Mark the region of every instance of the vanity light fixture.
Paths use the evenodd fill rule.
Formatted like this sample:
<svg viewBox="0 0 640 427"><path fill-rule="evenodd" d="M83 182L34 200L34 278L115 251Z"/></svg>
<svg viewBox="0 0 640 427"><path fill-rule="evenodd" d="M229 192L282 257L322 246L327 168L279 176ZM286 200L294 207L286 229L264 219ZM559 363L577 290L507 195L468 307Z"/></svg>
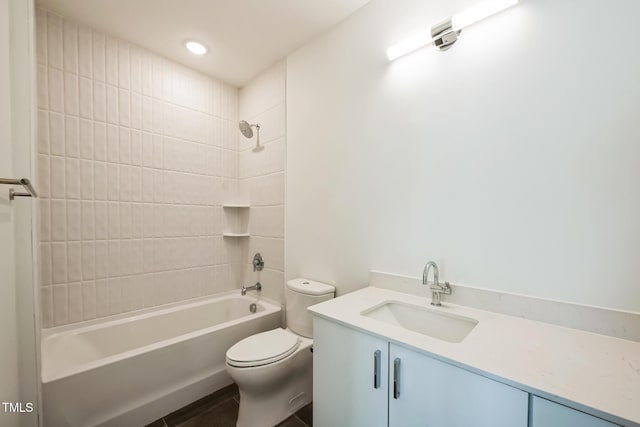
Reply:
<svg viewBox="0 0 640 427"><path fill-rule="evenodd" d="M207 52L207 48L202 44L198 42L194 41L188 41L185 43L185 47L192 53L196 55L202 55L206 53Z"/></svg>
<svg viewBox="0 0 640 427"><path fill-rule="evenodd" d="M477 5L457 14L450 18L440 23L435 25L429 30L420 33L406 39L392 46L387 49L387 55L390 61L425 46L432 44L439 50L445 50L449 48L457 41L462 29L519 3L519 0L485 0Z"/></svg>

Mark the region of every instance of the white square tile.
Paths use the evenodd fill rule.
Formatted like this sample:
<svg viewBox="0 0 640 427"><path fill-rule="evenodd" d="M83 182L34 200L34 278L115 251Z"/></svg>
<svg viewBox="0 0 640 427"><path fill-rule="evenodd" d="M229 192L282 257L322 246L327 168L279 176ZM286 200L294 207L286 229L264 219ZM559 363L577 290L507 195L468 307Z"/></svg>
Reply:
<svg viewBox="0 0 640 427"><path fill-rule="evenodd" d="M40 272L41 285L44 286L50 285L52 282L52 264L51 245L48 243L41 243L40 246L40 256L39 260Z"/></svg>
<svg viewBox="0 0 640 427"><path fill-rule="evenodd" d="M143 182L143 202L153 202L154 200L153 192L154 188L153 182L154 176L154 171L151 169L143 168L142 172L143 178L142 176Z"/></svg>
<svg viewBox="0 0 640 427"><path fill-rule="evenodd" d="M65 133L64 116L60 114L51 112L49 114L49 138L51 154L57 155L61 155L61 156L65 154Z"/></svg>
<svg viewBox="0 0 640 427"><path fill-rule="evenodd" d="M155 134L161 135L164 133L163 112L164 108L162 102L154 99L152 107L152 129Z"/></svg>
<svg viewBox="0 0 640 427"><path fill-rule="evenodd" d="M80 175L79 160L70 158L67 158L66 163L66 197L70 199L80 199Z"/></svg>
<svg viewBox="0 0 640 427"><path fill-rule="evenodd" d="M126 165L119 165L120 184L119 185L120 189L120 193L119 200L121 201L130 202L132 197L131 196L132 179L131 176L131 167Z"/></svg>
<svg viewBox="0 0 640 427"><path fill-rule="evenodd" d="M120 226L120 204L117 202L108 202L108 221L109 239L118 239L121 237ZM110 275L116 275L119 273L114 273L110 265Z"/></svg>
<svg viewBox="0 0 640 427"><path fill-rule="evenodd" d="M54 68L49 68L48 73L48 90L49 110L62 113L64 112L64 81L63 72Z"/></svg>
<svg viewBox="0 0 640 427"><path fill-rule="evenodd" d="M138 93L132 92L131 95L131 127L135 129L142 129L142 96Z"/></svg>
<svg viewBox="0 0 640 427"><path fill-rule="evenodd" d="M131 130L131 164L135 166L142 166L142 133L137 130Z"/></svg>
<svg viewBox="0 0 640 427"><path fill-rule="evenodd" d="M161 203L165 201L165 188L164 183L165 185L164 173L160 170L154 170L154 175L153 179L154 183L153 185L154 201L157 203Z"/></svg>
<svg viewBox="0 0 640 427"><path fill-rule="evenodd" d="M124 276L128 276L132 274L132 251L131 240L122 240L120 243L120 267L121 269L120 274Z"/></svg>
<svg viewBox="0 0 640 427"><path fill-rule="evenodd" d="M132 211L130 203L120 203L120 237L123 239L128 239L132 238ZM126 272L123 274L132 274Z"/></svg>
<svg viewBox="0 0 640 427"><path fill-rule="evenodd" d="M98 240L103 240L109 238L108 221L108 206L107 202L96 201L94 205L95 213L95 238ZM98 248L96 245L96 258L98 255Z"/></svg>
<svg viewBox="0 0 640 427"><path fill-rule="evenodd" d="M93 121L85 119L80 119L80 129L79 136L80 152L81 158L90 160L93 159L94 153L94 136Z"/></svg>
<svg viewBox="0 0 640 427"><path fill-rule="evenodd" d="M42 325L45 329L53 326L53 304L52 287L48 286L41 289L41 297L42 319Z"/></svg>
<svg viewBox="0 0 640 427"><path fill-rule="evenodd" d="M163 168L163 139L161 136L153 134L153 166L156 168Z"/></svg>
<svg viewBox="0 0 640 427"><path fill-rule="evenodd" d="M108 277L108 241L105 240L95 241L95 274L97 279L105 278Z"/></svg>
<svg viewBox="0 0 640 427"><path fill-rule="evenodd" d="M47 154L49 153L49 121L48 112L44 110L38 110L37 121L37 141L38 153Z"/></svg>
<svg viewBox="0 0 640 427"><path fill-rule="evenodd" d="M142 96L142 128L144 131L151 132L153 128L153 103L152 98L147 96Z"/></svg>
<svg viewBox="0 0 640 427"><path fill-rule="evenodd" d="M132 212L132 227L131 225L132 233L132 238L140 238L144 236L144 225L143 221L144 215L143 211L144 207L143 204L137 203L133 203L131 208Z"/></svg>
<svg viewBox="0 0 640 427"><path fill-rule="evenodd" d="M47 242L51 240L51 218L50 201L46 199L41 198L39 201L39 242Z"/></svg>
<svg viewBox="0 0 640 427"><path fill-rule="evenodd" d="M106 87L104 83L97 81L93 81L93 116L94 120L105 122L106 120Z"/></svg>
<svg viewBox="0 0 640 427"><path fill-rule="evenodd" d="M127 126L127 127L131 125L131 110L130 91L123 89L119 89L119 96L118 94L119 102L119 122L121 126Z"/></svg>
<svg viewBox="0 0 640 427"><path fill-rule="evenodd" d="M93 84L91 80L82 76L79 81L79 113L81 117L88 119L93 119Z"/></svg>
<svg viewBox="0 0 640 427"><path fill-rule="evenodd" d="M120 159L119 156L119 130L117 126L113 125L107 125L107 159L109 162L118 163Z"/></svg>
<svg viewBox="0 0 640 427"><path fill-rule="evenodd" d="M92 33L90 28L80 25L78 29L78 71L81 76L91 79L92 77Z"/></svg>
<svg viewBox="0 0 640 427"><path fill-rule="evenodd" d="M83 308L83 312L84 320L89 320L97 318L96 307L96 287L95 282L91 281L82 283Z"/></svg>
<svg viewBox="0 0 640 427"><path fill-rule="evenodd" d="M82 240L91 240L95 239L95 216L94 201L83 201L81 205L82 215Z"/></svg>
<svg viewBox="0 0 640 427"><path fill-rule="evenodd" d="M143 273L144 269L143 260L143 239L135 239L131 241L131 249L132 271L133 274L138 274Z"/></svg>
<svg viewBox="0 0 640 427"><path fill-rule="evenodd" d="M109 309L109 285L107 279L103 279L99 280L96 280L96 314L97 318L107 316L110 314Z"/></svg>
<svg viewBox="0 0 640 427"><path fill-rule="evenodd" d="M95 277L95 243L91 241L89 242L82 242L82 276L83 280L93 280Z"/></svg>
<svg viewBox="0 0 640 427"><path fill-rule="evenodd" d="M109 277L116 277L120 275L121 268L120 263L120 241L116 240L108 240L109 262Z"/></svg>
<svg viewBox="0 0 640 427"><path fill-rule="evenodd" d="M131 164L131 133L130 128L120 127L119 134L119 162L122 164Z"/></svg>
<svg viewBox="0 0 640 427"><path fill-rule="evenodd" d="M118 89L114 86L108 85L106 87L106 92L107 122L113 124L118 125L119 121Z"/></svg>
<svg viewBox="0 0 640 427"><path fill-rule="evenodd" d="M62 325L68 323L68 298L67 289L66 285L62 285L58 286L52 286L53 294L53 312L54 314L53 323L55 326Z"/></svg>
<svg viewBox="0 0 640 427"><path fill-rule="evenodd" d="M50 197L50 185L51 181L50 168L50 161L49 156L43 155L38 155L38 173L37 180L38 184L37 188L39 193L41 197L46 198Z"/></svg>
<svg viewBox="0 0 640 427"><path fill-rule="evenodd" d="M67 240L72 241L77 241L81 240L81 230L82 226L81 219L81 205L79 201L73 200L69 200L66 207L67 221ZM76 279L70 279L71 282Z"/></svg>
<svg viewBox="0 0 640 427"><path fill-rule="evenodd" d="M37 65L37 107L44 109L49 109L48 92L48 70L46 66L42 65Z"/></svg>
<svg viewBox="0 0 640 427"><path fill-rule="evenodd" d="M74 242L67 242L68 260L68 282L79 282L82 278L82 263L81 242L78 241Z"/></svg>
<svg viewBox="0 0 640 427"><path fill-rule="evenodd" d="M93 61L92 66L93 76L94 80L101 82L106 82L105 57L105 38L104 34L94 31L92 33L92 57Z"/></svg>
<svg viewBox="0 0 640 427"><path fill-rule="evenodd" d="M142 168L138 167L131 167L131 201L136 202L143 202L142 175Z"/></svg>
<svg viewBox="0 0 640 427"><path fill-rule="evenodd" d="M93 166L94 174L94 198L97 200L108 200L108 183L107 164L102 162L94 162Z"/></svg>
<svg viewBox="0 0 640 427"><path fill-rule="evenodd" d="M79 98L78 79L77 75L69 73L65 73L64 78L64 110L67 115L71 115L76 116L79 114L79 110L78 106L79 102Z"/></svg>
<svg viewBox="0 0 640 427"><path fill-rule="evenodd" d="M154 158L153 153L153 138L152 134L143 131L142 136L142 142L143 166L148 167L153 167L153 162Z"/></svg>
<svg viewBox="0 0 640 427"><path fill-rule="evenodd" d="M154 205L145 203L143 206L143 218L142 222L143 226L143 236L146 238L150 238L155 236L155 214Z"/></svg>
<svg viewBox="0 0 640 427"><path fill-rule="evenodd" d="M66 177L65 170L65 160L63 157L51 156L50 161L50 187L51 197L54 198L64 199L66 196L66 188L65 181Z"/></svg>
<svg viewBox="0 0 640 427"><path fill-rule="evenodd" d="M69 116L65 116L65 152L67 157L72 157L76 158L80 156L79 137L79 122L77 117Z"/></svg>
<svg viewBox="0 0 640 427"><path fill-rule="evenodd" d="M119 168L117 164L109 163L107 166L107 176L108 198L111 201L118 201L120 188L119 187Z"/></svg>
<svg viewBox="0 0 640 427"><path fill-rule="evenodd" d="M98 122L94 122L94 156L95 160L106 161L108 157L107 152L107 128L105 124Z"/></svg>
<svg viewBox="0 0 640 427"><path fill-rule="evenodd" d="M120 278L110 278L108 281L109 309L109 313L111 315L120 313L122 310L122 284Z"/></svg>
<svg viewBox="0 0 640 427"><path fill-rule="evenodd" d="M80 174L81 190L81 199L86 200L90 200L94 198L94 181L93 162L86 160L82 160L80 168L81 170Z"/></svg>
<svg viewBox="0 0 640 427"><path fill-rule="evenodd" d="M52 283L56 284L65 283L67 282L67 258L66 243L60 242L55 242L51 244L52 257Z"/></svg>
<svg viewBox="0 0 640 427"><path fill-rule="evenodd" d="M77 74L78 70L78 41L77 24L65 20L63 26L63 48L64 70L72 73Z"/></svg>

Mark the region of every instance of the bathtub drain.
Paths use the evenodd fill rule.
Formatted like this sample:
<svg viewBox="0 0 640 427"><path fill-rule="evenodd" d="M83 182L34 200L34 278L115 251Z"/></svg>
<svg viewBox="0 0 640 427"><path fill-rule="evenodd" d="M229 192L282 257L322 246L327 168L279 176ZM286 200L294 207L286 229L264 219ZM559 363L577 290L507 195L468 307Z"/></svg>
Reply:
<svg viewBox="0 0 640 427"><path fill-rule="evenodd" d="M253 304L250 304L249 309L251 313L255 313L257 311L257 307L255 303L251 303Z"/></svg>

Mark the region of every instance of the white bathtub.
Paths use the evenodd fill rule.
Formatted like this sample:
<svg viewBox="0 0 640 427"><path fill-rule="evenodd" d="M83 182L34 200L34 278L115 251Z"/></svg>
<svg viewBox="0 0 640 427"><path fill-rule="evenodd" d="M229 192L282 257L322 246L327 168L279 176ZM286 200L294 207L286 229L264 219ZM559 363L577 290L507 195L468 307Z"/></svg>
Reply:
<svg viewBox="0 0 640 427"><path fill-rule="evenodd" d="M225 369L225 354L228 348L241 339L253 334L281 326L281 306L260 299L256 313L250 313L248 305L256 301L256 297L240 296L238 291L190 301L84 323L43 330L42 335L43 414L45 427L124 426L141 426L221 388L232 382Z"/></svg>

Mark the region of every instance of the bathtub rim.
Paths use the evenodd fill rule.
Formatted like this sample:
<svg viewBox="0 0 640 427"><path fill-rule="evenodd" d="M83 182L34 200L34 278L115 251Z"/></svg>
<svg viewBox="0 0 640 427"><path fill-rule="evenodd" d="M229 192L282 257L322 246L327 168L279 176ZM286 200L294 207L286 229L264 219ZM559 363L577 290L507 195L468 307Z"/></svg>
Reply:
<svg viewBox="0 0 640 427"><path fill-rule="evenodd" d="M219 300L229 299L231 297L246 299L250 303L261 303L265 305L265 310L252 318L256 319L274 313L283 313L283 305L278 302L265 297L241 296L234 290L168 304L161 305L80 322L41 330L42 351L41 356L44 360L45 354L45 342L59 335L75 335L83 332L126 323L131 321L143 319L200 306ZM250 312L247 316L217 324L212 326L187 333L96 360L52 373L41 369L41 382L46 384L115 363L121 360L139 355L155 349L168 346L189 340L222 329L222 324L226 327L233 326L251 319ZM41 363L44 369L43 359Z"/></svg>

